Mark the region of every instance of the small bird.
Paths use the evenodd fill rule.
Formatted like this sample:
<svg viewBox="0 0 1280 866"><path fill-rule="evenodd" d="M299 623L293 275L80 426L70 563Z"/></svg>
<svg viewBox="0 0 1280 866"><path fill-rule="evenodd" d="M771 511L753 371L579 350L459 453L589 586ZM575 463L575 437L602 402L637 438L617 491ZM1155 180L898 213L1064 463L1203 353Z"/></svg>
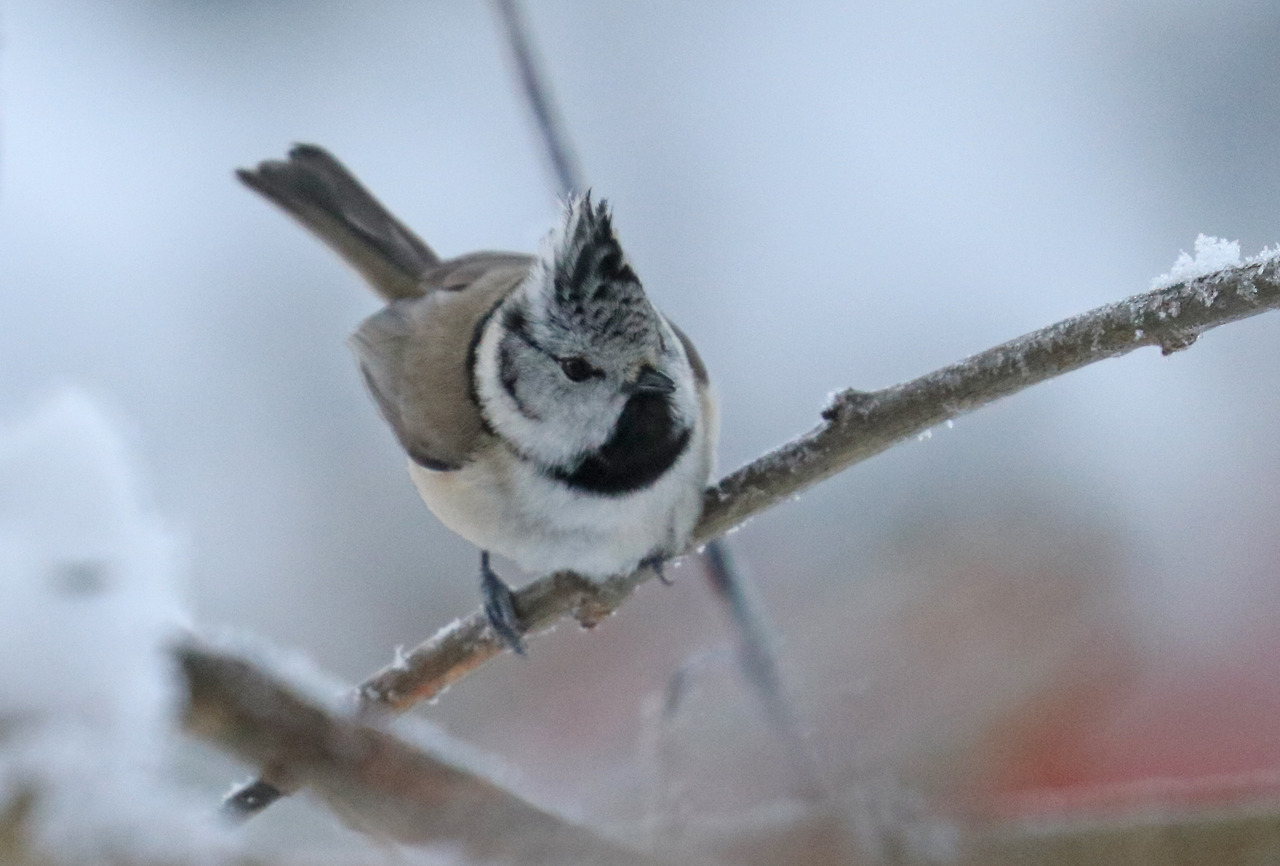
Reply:
<svg viewBox="0 0 1280 866"><path fill-rule="evenodd" d="M531 572L570 570L594 580L629 572L646 563L654 567L683 550L697 521L714 456L716 412L704 366L689 338L651 305L613 230L607 202L592 203L591 193L566 199L562 221L537 255L482 251L444 260L386 210L331 154L314 145L297 145L285 161L267 161L236 173L242 181L292 215L358 271L387 304L359 326L351 341L369 390L408 458L410 476L429 508L445 525L481 549L481 590L490 623L502 642L523 652L523 633L510 588L490 567L490 552L506 556Z"/></svg>

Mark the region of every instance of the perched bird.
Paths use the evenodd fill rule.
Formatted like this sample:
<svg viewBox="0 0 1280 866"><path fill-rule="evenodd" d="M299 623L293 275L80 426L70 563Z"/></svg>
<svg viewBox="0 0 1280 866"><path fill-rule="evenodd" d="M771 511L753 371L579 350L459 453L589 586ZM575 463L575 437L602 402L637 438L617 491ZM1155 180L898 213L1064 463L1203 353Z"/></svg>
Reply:
<svg viewBox="0 0 1280 866"><path fill-rule="evenodd" d="M511 590L489 566L490 551L508 557L529 571L570 570L598 580L681 553L700 513L702 497L712 466L717 419L705 368L688 338L652 306L616 238L606 202L592 203L590 193L566 200L562 221L537 256L482 251L444 260L384 208L333 156L315 145L298 145L285 161L268 161L237 174L244 183L283 208L351 264L386 302L386 307L360 324L351 341L370 391L409 459L409 473L429 508L443 523L481 549L481 584L487 614L497 635L521 652L523 628L513 607Z"/></svg>

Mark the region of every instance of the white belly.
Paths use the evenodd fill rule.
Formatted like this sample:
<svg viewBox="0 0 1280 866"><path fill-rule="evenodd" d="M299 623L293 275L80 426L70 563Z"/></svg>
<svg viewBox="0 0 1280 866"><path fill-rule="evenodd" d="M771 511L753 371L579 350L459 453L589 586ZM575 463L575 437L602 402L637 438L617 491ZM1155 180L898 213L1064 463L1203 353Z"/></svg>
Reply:
<svg viewBox="0 0 1280 866"><path fill-rule="evenodd" d="M690 445L670 470L651 486L622 496L602 496L575 490L542 475L498 443L493 450L456 471L436 472L409 461L410 474L428 507L446 526L482 549L514 559L525 570L541 573L565 569L598 579L630 571L651 554L671 555L682 550L701 511L702 492L710 472L710 448L704 425L700 424Z"/></svg>

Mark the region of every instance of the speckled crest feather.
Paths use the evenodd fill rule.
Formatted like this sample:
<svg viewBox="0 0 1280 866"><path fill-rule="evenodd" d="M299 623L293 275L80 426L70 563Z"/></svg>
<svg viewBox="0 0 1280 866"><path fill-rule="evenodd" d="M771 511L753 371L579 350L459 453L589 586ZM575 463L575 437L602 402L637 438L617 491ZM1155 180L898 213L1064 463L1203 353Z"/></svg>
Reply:
<svg viewBox="0 0 1280 866"><path fill-rule="evenodd" d="M551 298L545 312L549 321L566 331L593 335L608 340L637 340L653 332L654 315L637 276L628 262L614 233L607 202L593 203L589 192L566 200L563 228L552 235L542 265L551 269Z"/></svg>

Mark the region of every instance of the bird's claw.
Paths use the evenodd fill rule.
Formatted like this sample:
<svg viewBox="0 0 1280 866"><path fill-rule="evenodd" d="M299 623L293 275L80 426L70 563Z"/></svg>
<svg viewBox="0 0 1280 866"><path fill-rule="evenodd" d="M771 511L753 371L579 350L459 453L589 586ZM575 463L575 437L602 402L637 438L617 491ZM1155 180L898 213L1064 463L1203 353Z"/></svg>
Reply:
<svg viewBox="0 0 1280 866"><path fill-rule="evenodd" d="M640 566L650 568L662 584L669 587L674 585L674 581L665 574L664 566L666 561L664 557L658 554L655 554L641 561Z"/></svg>

